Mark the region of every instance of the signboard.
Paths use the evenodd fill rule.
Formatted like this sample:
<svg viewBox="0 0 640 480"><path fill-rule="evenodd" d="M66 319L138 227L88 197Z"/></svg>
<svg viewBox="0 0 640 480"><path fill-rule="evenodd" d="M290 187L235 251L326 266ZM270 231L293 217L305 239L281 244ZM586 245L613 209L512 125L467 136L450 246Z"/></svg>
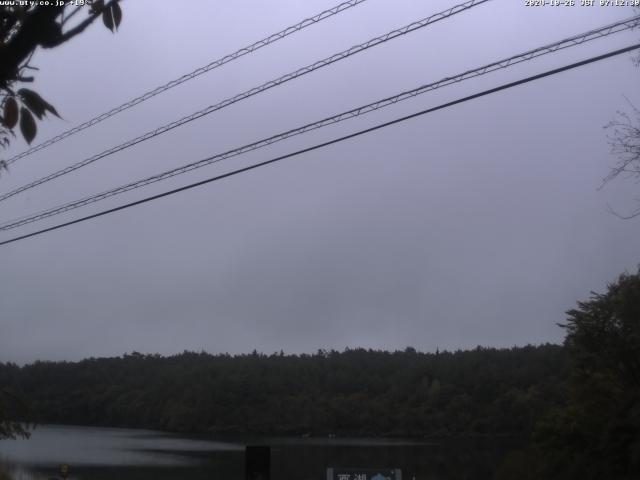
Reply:
<svg viewBox="0 0 640 480"><path fill-rule="evenodd" d="M341 468L327 468L327 480L402 480L401 469L373 469Z"/></svg>

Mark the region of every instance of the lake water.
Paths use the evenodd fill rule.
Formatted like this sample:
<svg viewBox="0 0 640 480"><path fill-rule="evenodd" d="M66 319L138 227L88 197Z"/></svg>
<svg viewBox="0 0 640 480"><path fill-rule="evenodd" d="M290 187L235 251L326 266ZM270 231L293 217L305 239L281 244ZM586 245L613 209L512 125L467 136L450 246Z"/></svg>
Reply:
<svg viewBox="0 0 640 480"><path fill-rule="evenodd" d="M371 439L289 438L229 438L222 440L183 437L159 432L140 430L66 426L39 426L28 440L0 440L0 458L17 469L20 478L37 480L55 478L60 464L68 464L70 468L69 478L74 480L139 479L176 480L181 479L244 480L244 447L248 444L271 445L272 479L277 480L326 480L326 467L391 468L402 468L404 480L448 480L491 479L496 466L501 460L513 442L475 441L439 443L404 440Z"/></svg>

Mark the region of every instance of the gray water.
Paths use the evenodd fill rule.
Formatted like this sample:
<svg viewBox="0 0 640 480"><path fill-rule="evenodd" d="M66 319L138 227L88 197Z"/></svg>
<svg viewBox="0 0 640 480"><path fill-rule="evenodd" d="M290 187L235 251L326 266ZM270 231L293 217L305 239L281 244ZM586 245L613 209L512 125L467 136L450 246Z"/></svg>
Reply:
<svg viewBox="0 0 640 480"><path fill-rule="evenodd" d="M153 431L125 429L67 426L40 426L33 430L30 439L8 440L0 441L0 460L18 471L20 477L37 479L57 476L60 464L69 464L70 472L69 478L80 479L105 478L211 478L214 473L224 474L224 478L242 478L244 445L236 443L188 438ZM33 473L27 476L25 472Z"/></svg>
<svg viewBox="0 0 640 480"><path fill-rule="evenodd" d="M221 440L190 438L160 432L141 430L67 426L39 426L28 440L0 440L0 460L15 469L19 480L42 480L56 477L60 464L67 464L70 468L69 480L121 480L179 480L240 480L244 478L244 447L248 444L262 444L271 446L272 479L277 480L289 480L326 479L326 467L401 468L405 479L428 480L493 479L493 472L513 443L482 439L474 441L438 443L411 440L322 438L251 438L243 437Z"/></svg>

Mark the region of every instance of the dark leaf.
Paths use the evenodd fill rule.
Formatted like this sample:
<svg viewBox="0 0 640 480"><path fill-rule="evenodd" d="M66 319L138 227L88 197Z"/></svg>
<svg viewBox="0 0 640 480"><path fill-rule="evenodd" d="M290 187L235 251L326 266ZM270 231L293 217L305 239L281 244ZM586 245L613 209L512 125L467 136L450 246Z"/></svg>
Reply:
<svg viewBox="0 0 640 480"><path fill-rule="evenodd" d="M62 118L57 111L51 104L47 103L47 110L51 113L55 115L57 117L61 119Z"/></svg>
<svg viewBox="0 0 640 480"><path fill-rule="evenodd" d="M20 128L23 136L26 141L30 144L36 136L37 129L35 121L31 112L24 107L20 108Z"/></svg>
<svg viewBox="0 0 640 480"><path fill-rule="evenodd" d="M46 101L37 93L31 90L23 88L18 91L18 93L24 104L40 119L48 111L52 113L60 119L60 116L54 107Z"/></svg>
<svg viewBox="0 0 640 480"><path fill-rule="evenodd" d="M46 112L45 102L37 93L27 89L21 89L18 93L24 105L40 119L41 119Z"/></svg>
<svg viewBox="0 0 640 480"><path fill-rule="evenodd" d="M103 11L102 16L103 22L106 27L113 32L114 32L114 22L111 9L107 9Z"/></svg>
<svg viewBox="0 0 640 480"><path fill-rule="evenodd" d="M8 97L5 103L4 110L3 121L5 126L10 129L14 128L17 123L19 114L18 107L16 100L12 97Z"/></svg>
<svg viewBox="0 0 640 480"><path fill-rule="evenodd" d="M113 4L111 8L113 16L114 21L115 29L118 29L122 19L122 12L121 7L120 7L118 2L113 3Z"/></svg>

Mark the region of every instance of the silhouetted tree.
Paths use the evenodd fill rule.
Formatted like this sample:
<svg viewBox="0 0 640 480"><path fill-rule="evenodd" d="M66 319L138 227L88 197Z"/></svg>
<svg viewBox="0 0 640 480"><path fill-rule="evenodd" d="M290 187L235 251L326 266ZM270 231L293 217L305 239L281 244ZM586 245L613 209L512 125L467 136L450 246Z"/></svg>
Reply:
<svg viewBox="0 0 640 480"><path fill-rule="evenodd" d="M606 478L610 480L640 478L640 269L636 275L624 274L602 294L593 293L590 301L578 302L578 308L568 311L568 322L563 326L567 332L565 343L570 359L570 381L566 404L539 423L534 439L544 453L545 477L584 480Z"/></svg>

